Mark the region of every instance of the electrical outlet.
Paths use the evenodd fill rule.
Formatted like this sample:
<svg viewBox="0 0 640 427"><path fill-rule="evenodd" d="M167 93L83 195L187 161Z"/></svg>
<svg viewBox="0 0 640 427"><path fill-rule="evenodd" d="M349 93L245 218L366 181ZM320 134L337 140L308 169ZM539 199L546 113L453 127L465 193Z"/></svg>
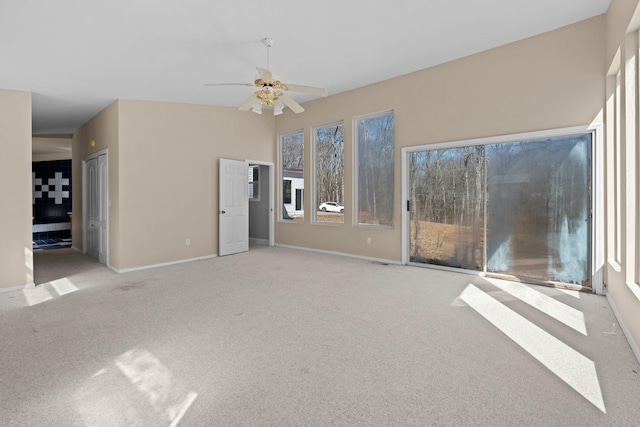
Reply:
<svg viewBox="0 0 640 427"><path fill-rule="evenodd" d="M366 242L367 244L371 244L371 238L369 237L367 237Z"/></svg>
<svg viewBox="0 0 640 427"><path fill-rule="evenodd" d="M186 240L186 246L190 246L191 241L190 240L188 237Z"/></svg>

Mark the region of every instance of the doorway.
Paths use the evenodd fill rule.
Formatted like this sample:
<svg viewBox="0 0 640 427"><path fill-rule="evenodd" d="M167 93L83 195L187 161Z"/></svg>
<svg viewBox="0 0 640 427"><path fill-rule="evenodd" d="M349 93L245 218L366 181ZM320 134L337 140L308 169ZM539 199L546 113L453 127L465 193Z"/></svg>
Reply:
<svg viewBox="0 0 640 427"><path fill-rule="evenodd" d="M273 187L273 165L269 163L261 163L252 161L248 161L249 175L248 187L250 192L249 197L249 242L255 244L273 246Z"/></svg>
<svg viewBox="0 0 640 427"><path fill-rule="evenodd" d="M243 252L249 250L249 243L274 246L274 163L250 160L240 161L220 158L219 163L219 210L218 214L219 228L219 242L218 255L228 255Z"/></svg>
<svg viewBox="0 0 640 427"><path fill-rule="evenodd" d="M106 149L82 160L83 199L83 252L96 259L103 264L108 264L108 154Z"/></svg>

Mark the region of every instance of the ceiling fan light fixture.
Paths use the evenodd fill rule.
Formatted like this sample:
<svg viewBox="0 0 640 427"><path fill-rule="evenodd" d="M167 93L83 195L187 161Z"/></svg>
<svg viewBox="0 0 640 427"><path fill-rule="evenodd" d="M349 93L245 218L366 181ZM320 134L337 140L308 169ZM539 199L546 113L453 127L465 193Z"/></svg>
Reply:
<svg viewBox="0 0 640 427"><path fill-rule="evenodd" d="M247 111L251 110L258 114L262 113L263 108L269 108L274 110L274 115L282 114L283 109L287 107L297 114L305 110L298 103L286 93L290 91L306 93L318 96L327 97L328 93L326 89L292 84L286 84L281 81L273 74L269 68L269 51L275 41L271 38L264 38L262 41L267 49L267 68L256 67L258 74L253 83L246 84L238 83L228 83L228 85L237 85L257 87L259 89L250 96L239 108L240 111ZM204 86L216 86L225 84L209 83Z"/></svg>
<svg viewBox="0 0 640 427"><path fill-rule="evenodd" d="M278 92L274 90L270 87L266 87L261 90L256 92L256 95L262 105L270 106L274 106L275 103L283 92Z"/></svg>
<svg viewBox="0 0 640 427"><path fill-rule="evenodd" d="M278 115L282 114L283 110L285 106L280 100L277 100L273 107L274 113L274 115Z"/></svg>
<svg viewBox="0 0 640 427"><path fill-rule="evenodd" d="M257 114L261 114L262 112L262 104L257 100L252 104L251 109L252 111Z"/></svg>

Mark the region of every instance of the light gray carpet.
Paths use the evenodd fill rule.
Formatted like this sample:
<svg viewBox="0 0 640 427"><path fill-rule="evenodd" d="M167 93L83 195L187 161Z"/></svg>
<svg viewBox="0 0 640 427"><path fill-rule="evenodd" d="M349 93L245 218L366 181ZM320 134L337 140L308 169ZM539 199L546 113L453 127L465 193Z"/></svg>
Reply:
<svg viewBox="0 0 640 427"><path fill-rule="evenodd" d="M377 425L640 425L640 368L604 297L533 286L519 288L473 276L414 267L390 265L305 251L255 246L247 253L118 275L71 249L35 253L36 289L0 294L0 420L2 425L220 425L274 426Z"/></svg>

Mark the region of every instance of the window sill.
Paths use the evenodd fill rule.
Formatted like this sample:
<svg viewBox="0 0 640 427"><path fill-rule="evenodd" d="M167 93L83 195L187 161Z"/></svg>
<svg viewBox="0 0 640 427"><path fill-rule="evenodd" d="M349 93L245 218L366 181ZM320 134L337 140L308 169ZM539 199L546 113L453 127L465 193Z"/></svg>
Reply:
<svg viewBox="0 0 640 427"><path fill-rule="evenodd" d="M299 220L287 219L282 219L282 218L278 220L279 223L290 224L304 224L304 221Z"/></svg>
<svg viewBox="0 0 640 427"><path fill-rule="evenodd" d="M344 222L340 223L328 222L312 222L313 225L327 226L332 227L337 227L344 226Z"/></svg>
<svg viewBox="0 0 640 427"><path fill-rule="evenodd" d="M394 230L395 228L396 227L387 225L367 224L363 223L354 224L356 228L368 229L389 230Z"/></svg>

